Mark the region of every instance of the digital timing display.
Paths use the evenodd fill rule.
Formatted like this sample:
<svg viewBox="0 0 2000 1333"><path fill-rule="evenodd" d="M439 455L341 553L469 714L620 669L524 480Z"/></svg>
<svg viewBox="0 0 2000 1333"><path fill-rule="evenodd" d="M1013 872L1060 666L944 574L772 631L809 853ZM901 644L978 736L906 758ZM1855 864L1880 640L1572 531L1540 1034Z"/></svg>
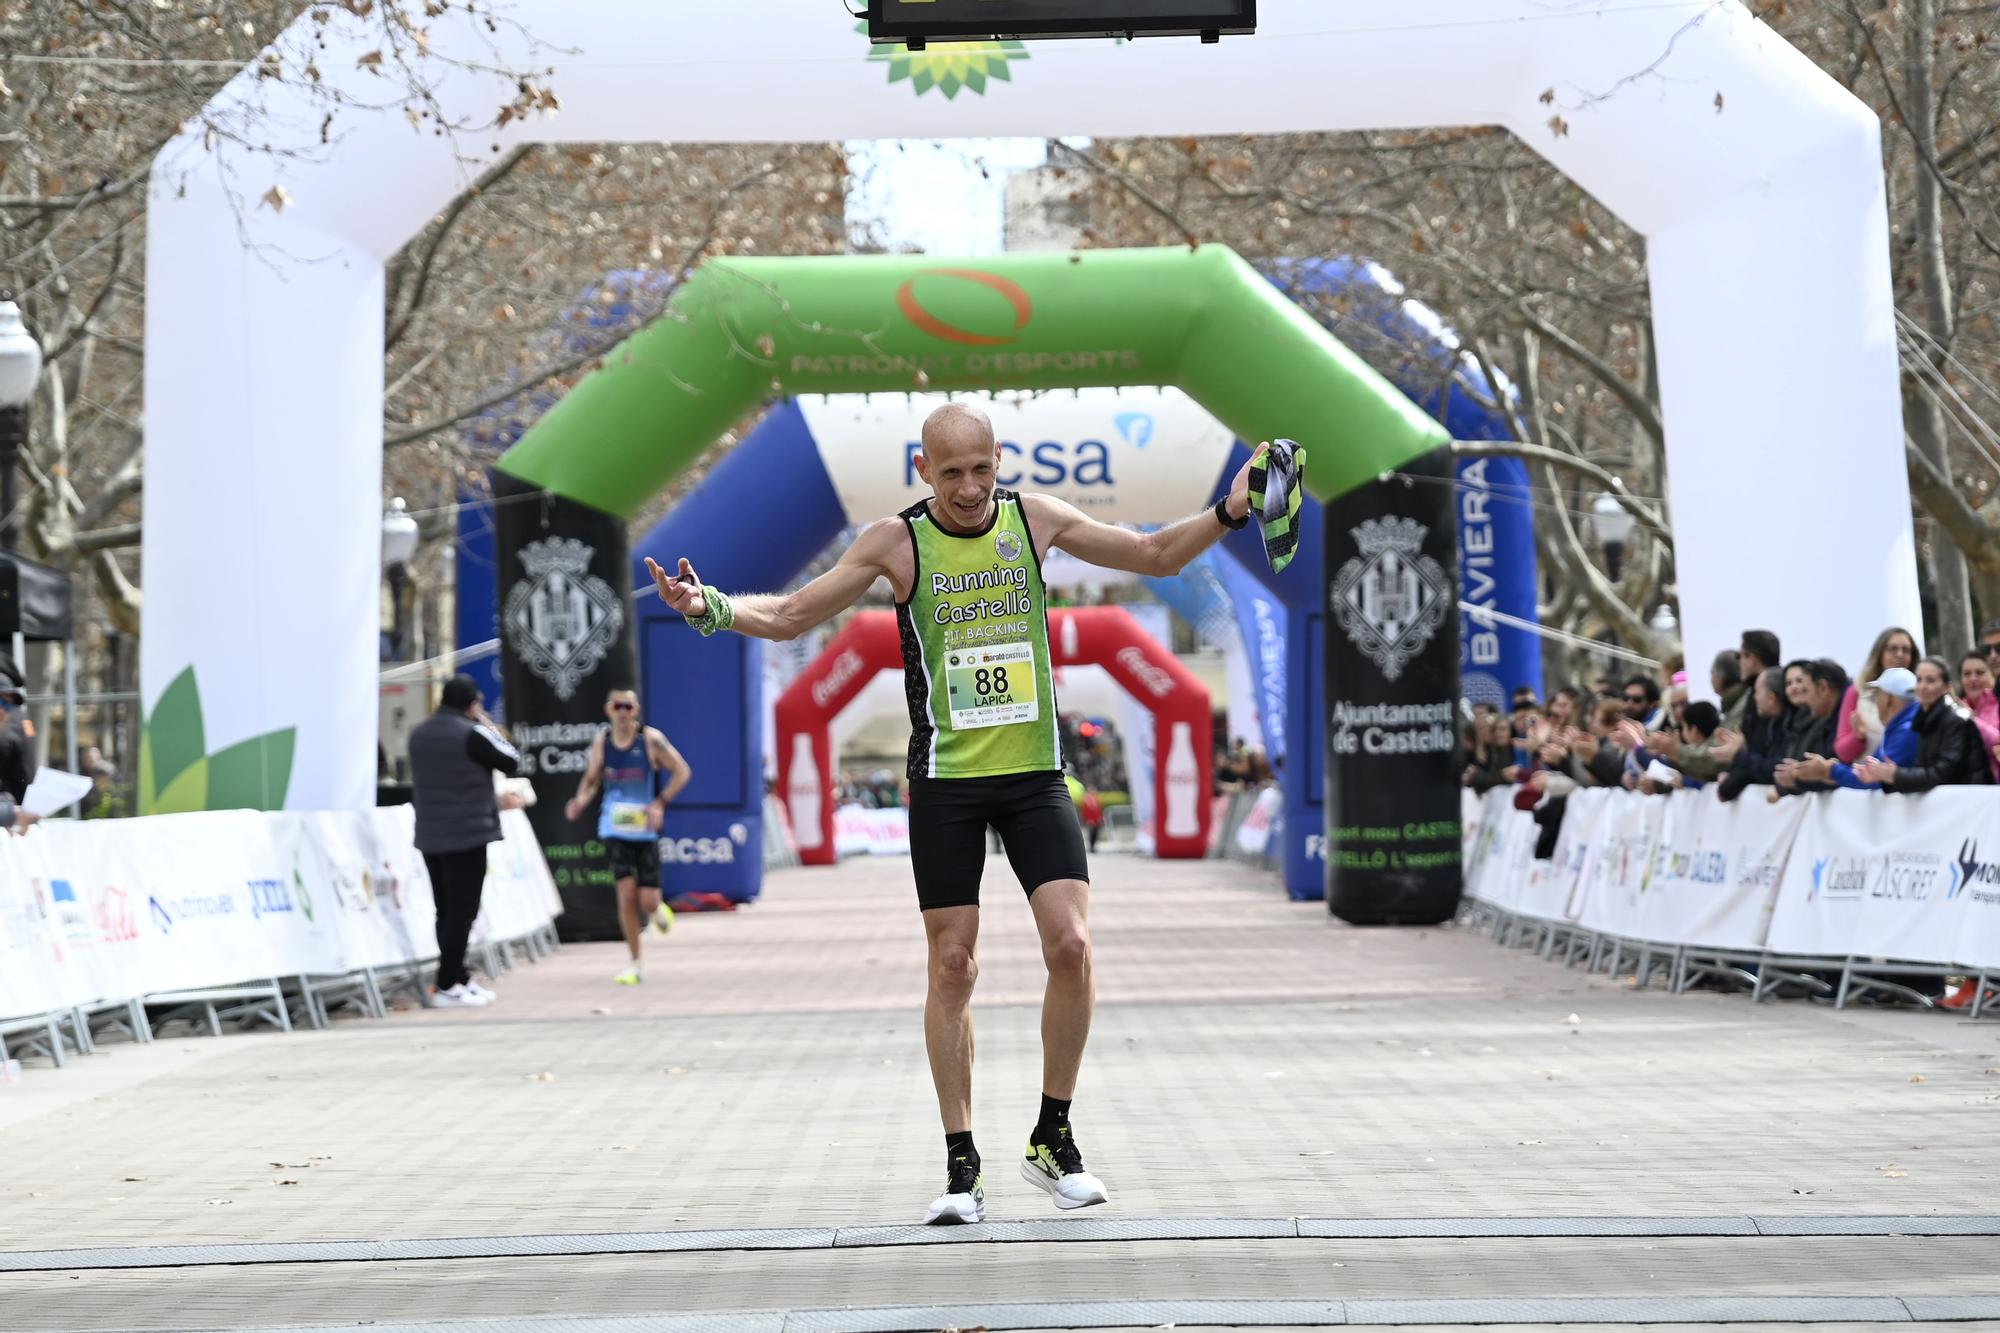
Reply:
<svg viewBox="0 0 2000 1333"><path fill-rule="evenodd" d="M1255 32L1255 0L868 0L867 15L870 39L877 43L1120 36L1198 35L1209 41L1226 34L1249 34Z"/></svg>

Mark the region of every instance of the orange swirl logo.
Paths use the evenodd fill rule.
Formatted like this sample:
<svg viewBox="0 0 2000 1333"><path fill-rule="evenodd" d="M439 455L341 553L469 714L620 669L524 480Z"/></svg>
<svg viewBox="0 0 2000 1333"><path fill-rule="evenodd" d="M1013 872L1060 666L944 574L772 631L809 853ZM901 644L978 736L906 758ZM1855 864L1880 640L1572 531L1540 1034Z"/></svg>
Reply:
<svg viewBox="0 0 2000 1333"><path fill-rule="evenodd" d="M1015 282L995 274L972 269L942 268L924 271L903 282L897 291L897 307L915 327L932 336L948 341L971 346L1001 346L1012 342L1029 321L1032 311L1032 303L1026 291ZM958 278L984 286L1001 295L1011 305L1014 315L1013 331L1005 336L979 333L948 322L924 307L914 291L916 277L931 275Z"/></svg>

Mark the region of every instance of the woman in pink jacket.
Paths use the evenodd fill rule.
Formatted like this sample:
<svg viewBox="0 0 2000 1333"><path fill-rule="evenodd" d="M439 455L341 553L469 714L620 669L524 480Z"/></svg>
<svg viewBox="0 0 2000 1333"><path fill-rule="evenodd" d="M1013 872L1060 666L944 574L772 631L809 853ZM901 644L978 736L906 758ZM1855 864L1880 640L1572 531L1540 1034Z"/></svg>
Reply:
<svg viewBox="0 0 2000 1333"><path fill-rule="evenodd" d="M1853 684L1848 689L1839 708L1839 723L1835 744L1835 753L1840 762L1851 764L1874 752L1881 743L1885 724L1874 704L1872 688L1864 684L1879 679L1885 670L1899 667L1913 671L1919 656L1913 635L1899 627L1891 627L1879 635Z"/></svg>
<svg viewBox="0 0 2000 1333"><path fill-rule="evenodd" d="M1971 713L1996 783L2000 781L2000 695L1995 694L1995 681L1991 664L1983 651L1975 650L1965 654L1960 665L1960 684L1963 701Z"/></svg>

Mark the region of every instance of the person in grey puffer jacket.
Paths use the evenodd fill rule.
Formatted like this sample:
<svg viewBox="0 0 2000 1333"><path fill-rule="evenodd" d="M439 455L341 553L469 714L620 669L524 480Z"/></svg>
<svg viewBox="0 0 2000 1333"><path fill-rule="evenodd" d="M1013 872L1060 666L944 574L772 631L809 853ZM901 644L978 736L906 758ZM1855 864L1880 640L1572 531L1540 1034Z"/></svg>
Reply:
<svg viewBox="0 0 2000 1333"><path fill-rule="evenodd" d="M439 961L432 1004L445 1007L491 1004L494 994L472 980L464 961L470 931L479 911L487 863L487 844L503 839L492 774L517 775L521 757L483 710L480 688L472 678L461 673L445 684L437 712L411 732L409 746L416 820L415 845L422 854L433 886Z"/></svg>

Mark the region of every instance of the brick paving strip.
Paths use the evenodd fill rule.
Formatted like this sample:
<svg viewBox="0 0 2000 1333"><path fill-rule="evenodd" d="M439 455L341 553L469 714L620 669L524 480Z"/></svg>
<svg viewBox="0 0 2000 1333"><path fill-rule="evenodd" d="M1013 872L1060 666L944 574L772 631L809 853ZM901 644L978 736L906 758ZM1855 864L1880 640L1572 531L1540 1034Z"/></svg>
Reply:
<svg viewBox="0 0 2000 1333"><path fill-rule="evenodd" d="M1887 1237L2000 1236L2000 1216L1838 1216L1357 1218L1135 1218L1114 1215L941 1227L909 1225L536 1235L111 1247L0 1252L0 1273L17 1272L474 1259L541 1256L874 1248L915 1245L1044 1244L1225 1239L1439 1239L1561 1237Z"/></svg>

